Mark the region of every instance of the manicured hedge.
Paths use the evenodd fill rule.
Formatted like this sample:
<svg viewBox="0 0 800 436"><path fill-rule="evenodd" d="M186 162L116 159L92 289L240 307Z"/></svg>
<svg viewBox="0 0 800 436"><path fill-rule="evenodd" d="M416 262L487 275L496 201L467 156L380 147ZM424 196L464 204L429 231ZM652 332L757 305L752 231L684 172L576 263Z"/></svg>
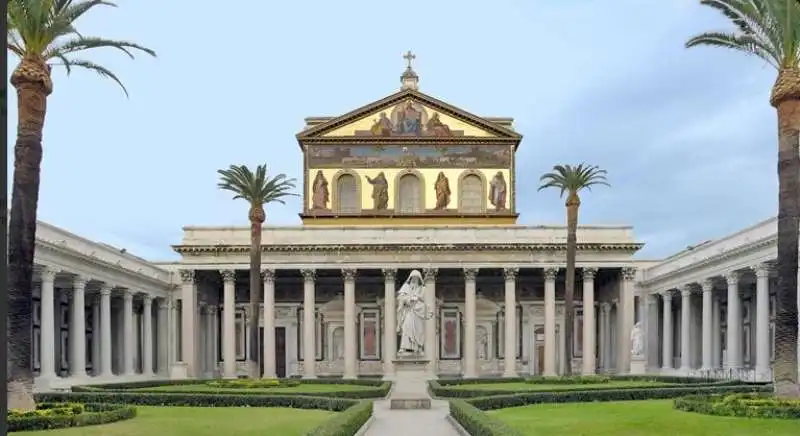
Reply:
<svg viewBox="0 0 800 436"><path fill-rule="evenodd" d="M642 386L615 386L611 383L615 381L634 381L667 383L663 385L647 386L647 389L667 389L677 387L706 387L739 386L745 385L757 387L766 385L762 383L756 384L745 383L734 380L713 380L681 377L639 376L622 376L602 377L598 376L582 377L559 377L503 378L472 379L460 380L434 380L429 382L429 390L433 396L443 398L471 398L504 395L529 394L532 390L524 389L513 390L505 389L452 389L453 386L460 386L476 384L526 383L570 386L581 385L594 385L608 383L608 388L596 389L591 390L641 390ZM567 391L566 388L556 388L546 391L534 391L538 393L557 392Z"/></svg>
<svg viewBox="0 0 800 436"><path fill-rule="evenodd" d="M14 432L55 429L104 424L130 419L136 416L136 411L134 407L115 404L105 404L95 403L79 404L71 402L37 402L37 410L23 413L11 411L8 417L8 432Z"/></svg>
<svg viewBox="0 0 800 436"><path fill-rule="evenodd" d="M503 422L488 415L467 402L463 400L451 400L449 403L450 416L463 427L470 436L523 436L520 432L512 428Z"/></svg>
<svg viewBox="0 0 800 436"><path fill-rule="evenodd" d="M187 394L187 390L176 390L172 391L163 387L194 385L207 385L216 390L207 390L192 392L193 395L218 395L225 394L248 395L260 395L301 396L347 398L352 399L382 398L387 396L393 383L380 380L358 379L354 380L334 379L319 379L307 380L291 379L276 381L277 386L259 385L270 382L265 380L248 381L244 379L238 380L185 380L151 381L97 385L73 386L71 392L130 392L159 394L164 393ZM296 386L301 384L350 385L369 387L369 389L350 390L323 392L269 392L269 387ZM215 386L210 383L229 383L233 386ZM234 386L241 383L243 386ZM156 387L160 389L147 389ZM253 384L248 388L247 384Z"/></svg>
<svg viewBox="0 0 800 436"><path fill-rule="evenodd" d="M342 412L334 416L318 427L306 434L306 436L354 436L364 424L369 420L373 413L373 402L366 400L358 402Z"/></svg>
<svg viewBox="0 0 800 436"><path fill-rule="evenodd" d="M532 392L520 394L501 395L473 398L467 402L482 410L489 410L543 403L564 403L610 401L624 401L662 399L670 399L692 395L710 395L714 394L771 392L772 388L768 385L708 386L694 386L666 387L658 389L648 388L619 389L549 392Z"/></svg>
<svg viewBox="0 0 800 436"><path fill-rule="evenodd" d="M674 401L674 409L717 416L730 416L756 418L800 419L800 400L784 400L775 398L765 393L750 393L748 394L711 395L698 395L679 398Z"/></svg>

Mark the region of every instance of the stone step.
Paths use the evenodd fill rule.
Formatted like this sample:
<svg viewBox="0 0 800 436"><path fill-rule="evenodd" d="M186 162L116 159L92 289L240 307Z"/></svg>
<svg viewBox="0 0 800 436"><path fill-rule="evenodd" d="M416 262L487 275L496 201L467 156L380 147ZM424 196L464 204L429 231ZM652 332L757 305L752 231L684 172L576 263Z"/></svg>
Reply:
<svg viewBox="0 0 800 436"><path fill-rule="evenodd" d="M390 398L390 410L426 409L431 409L431 398Z"/></svg>

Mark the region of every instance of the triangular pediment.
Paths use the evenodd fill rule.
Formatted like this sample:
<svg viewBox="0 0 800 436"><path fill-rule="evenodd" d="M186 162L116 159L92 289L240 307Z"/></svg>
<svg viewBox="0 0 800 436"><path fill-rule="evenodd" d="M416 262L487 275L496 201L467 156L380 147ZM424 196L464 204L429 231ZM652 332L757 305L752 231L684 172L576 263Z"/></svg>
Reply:
<svg viewBox="0 0 800 436"><path fill-rule="evenodd" d="M471 138L520 140L521 136L510 128L499 123L475 115L414 90L404 90L383 99L357 109L341 116L324 120L308 128L297 135L299 140L315 138L339 138L343 137L401 139L418 138Z"/></svg>

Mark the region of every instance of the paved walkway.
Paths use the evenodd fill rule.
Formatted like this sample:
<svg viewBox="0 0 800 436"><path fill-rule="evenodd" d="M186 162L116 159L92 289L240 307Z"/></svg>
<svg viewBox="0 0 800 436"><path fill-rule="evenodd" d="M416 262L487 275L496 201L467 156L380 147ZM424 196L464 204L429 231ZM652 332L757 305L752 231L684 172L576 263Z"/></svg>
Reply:
<svg viewBox="0 0 800 436"><path fill-rule="evenodd" d="M448 402L440 400L432 400L431 410L389 410L389 400L374 401L374 420L364 436L458 436L459 434L446 418L449 413Z"/></svg>

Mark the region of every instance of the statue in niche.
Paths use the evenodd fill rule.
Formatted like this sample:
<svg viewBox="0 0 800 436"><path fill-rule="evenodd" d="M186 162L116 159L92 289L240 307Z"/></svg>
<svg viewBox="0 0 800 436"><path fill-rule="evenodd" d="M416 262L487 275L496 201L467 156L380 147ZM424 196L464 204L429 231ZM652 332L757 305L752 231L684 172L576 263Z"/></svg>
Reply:
<svg viewBox="0 0 800 436"><path fill-rule="evenodd" d="M642 357L644 352L643 333L640 322L636 322L631 332L631 355L635 357Z"/></svg>
<svg viewBox="0 0 800 436"><path fill-rule="evenodd" d="M488 360L488 333L484 327L478 326L476 330L476 338L477 360Z"/></svg>
<svg viewBox="0 0 800 436"><path fill-rule="evenodd" d="M440 172L437 179L435 183L436 203L435 210L445 210L449 204L451 196L451 191L449 185L449 181L445 175L444 172Z"/></svg>
<svg viewBox="0 0 800 436"><path fill-rule="evenodd" d="M490 203L499 211L506 209L507 185L502 172L499 170L490 183L489 198Z"/></svg>
<svg viewBox="0 0 800 436"><path fill-rule="evenodd" d="M433 316L432 312L427 306L424 300L424 285L421 273L417 270L413 270L397 293L397 331L401 336L398 355L413 356L421 356L424 351L425 321Z"/></svg>
<svg viewBox="0 0 800 436"><path fill-rule="evenodd" d="M327 205L329 200L329 185L321 170L318 170L316 174L312 187L312 209L328 209Z"/></svg>
<svg viewBox="0 0 800 436"><path fill-rule="evenodd" d="M337 327L333 332L332 336L333 360L343 360L344 356L344 332L343 327Z"/></svg>
<svg viewBox="0 0 800 436"><path fill-rule="evenodd" d="M385 112L381 112L378 119L373 121L374 123L370 130L371 134L375 136L391 136L394 126L391 120L390 120Z"/></svg>
<svg viewBox="0 0 800 436"><path fill-rule="evenodd" d="M365 176L367 180L373 187L371 198L373 199L373 208L376 210L388 210L388 182L385 176L384 172L380 172L374 179L367 176Z"/></svg>

